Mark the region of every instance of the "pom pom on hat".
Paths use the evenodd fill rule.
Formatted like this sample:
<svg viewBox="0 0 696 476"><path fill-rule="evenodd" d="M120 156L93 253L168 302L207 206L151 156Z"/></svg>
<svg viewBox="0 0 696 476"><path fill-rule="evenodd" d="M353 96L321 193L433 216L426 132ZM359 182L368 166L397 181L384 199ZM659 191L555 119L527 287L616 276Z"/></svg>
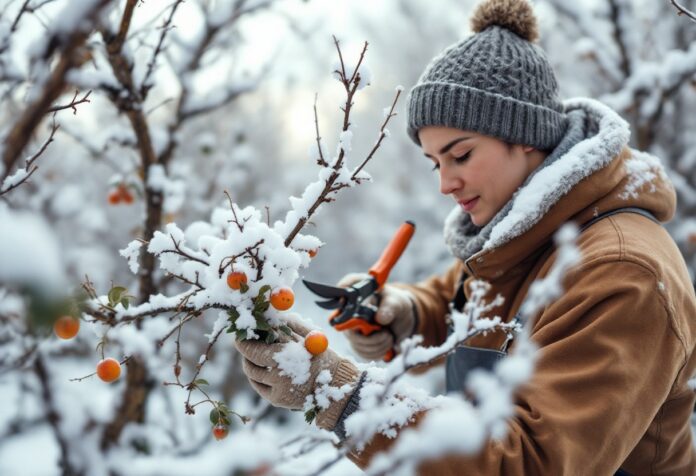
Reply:
<svg viewBox="0 0 696 476"><path fill-rule="evenodd" d="M478 33L493 25L496 25L507 29L528 41L533 42L537 40L539 36L536 17L530 4L525 0L484 0L477 8L471 18L471 28L474 32Z"/></svg>

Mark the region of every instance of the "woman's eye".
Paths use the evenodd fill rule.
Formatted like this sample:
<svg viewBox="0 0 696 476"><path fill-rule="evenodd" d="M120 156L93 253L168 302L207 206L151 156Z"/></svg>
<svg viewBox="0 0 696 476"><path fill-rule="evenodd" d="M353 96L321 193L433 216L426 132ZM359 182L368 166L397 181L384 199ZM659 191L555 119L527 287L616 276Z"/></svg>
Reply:
<svg viewBox="0 0 696 476"><path fill-rule="evenodd" d="M459 164L462 163L466 162L468 160L471 153L471 150L461 156L453 158L455 162ZM432 171L438 170L440 167L439 163L435 163L434 167L433 165Z"/></svg>
<svg viewBox="0 0 696 476"><path fill-rule="evenodd" d="M455 162L460 163L467 161L471 153L471 151L469 151L463 155L458 157L454 157Z"/></svg>

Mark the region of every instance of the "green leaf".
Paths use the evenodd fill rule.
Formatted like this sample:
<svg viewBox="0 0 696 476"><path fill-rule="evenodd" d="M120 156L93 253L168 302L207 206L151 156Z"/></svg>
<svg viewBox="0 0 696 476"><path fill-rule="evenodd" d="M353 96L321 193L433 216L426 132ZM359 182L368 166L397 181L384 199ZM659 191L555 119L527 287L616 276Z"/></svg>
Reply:
<svg viewBox="0 0 696 476"><path fill-rule="evenodd" d="M246 293L249 289L249 287L247 283L242 282L240 285L240 292L242 293Z"/></svg>
<svg viewBox="0 0 696 476"><path fill-rule="evenodd" d="M232 308L227 311L228 317L229 315L228 320L233 323L238 319L240 315L236 308Z"/></svg>
<svg viewBox="0 0 696 476"><path fill-rule="evenodd" d="M271 286L269 285L263 285L259 290L257 297L261 297L267 292L271 290Z"/></svg>
<svg viewBox="0 0 696 476"><path fill-rule="evenodd" d="M211 423L215 425L216 424L220 423L229 427L230 423L230 419L228 413L224 408L219 407L217 408L213 408L210 413L209 416Z"/></svg>
<svg viewBox="0 0 696 476"><path fill-rule="evenodd" d="M292 331L289 327L285 325L281 325L279 328L279 330L289 336L292 335Z"/></svg>
<svg viewBox="0 0 696 476"><path fill-rule="evenodd" d="M242 341L247 339L247 330L245 329L238 329L235 331L237 340L238 340Z"/></svg>
<svg viewBox="0 0 696 476"><path fill-rule="evenodd" d="M127 309L129 308L129 300L125 297L121 299L121 303L124 308Z"/></svg>
<svg viewBox="0 0 696 476"><path fill-rule="evenodd" d="M193 382L198 386L203 385L209 385L208 381L204 379L200 378L201 379L197 379Z"/></svg>
<svg viewBox="0 0 696 476"><path fill-rule="evenodd" d="M127 292L127 291L126 287L116 286L112 288L111 289L108 294L108 297L110 304L114 305L120 301L122 297L123 294Z"/></svg>
<svg viewBox="0 0 696 476"><path fill-rule="evenodd" d="M216 424L220 421L221 415L218 409L217 408L213 408L210 412L209 417L212 424Z"/></svg>
<svg viewBox="0 0 696 476"><path fill-rule="evenodd" d="M264 331L270 331L272 328L264 318L256 315L255 316L256 325L257 329Z"/></svg>
<svg viewBox="0 0 696 476"><path fill-rule="evenodd" d="M317 415L316 408L312 408L304 413L306 422L310 425L316 417Z"/></svg>
<svg viewBox="0 0 696 476"><path fill-rule="evenodd" d="M277 337L275 333L273 331L269 331L265 338L265 342L268 344L272 344L276 342L277 341Z"/></svg>

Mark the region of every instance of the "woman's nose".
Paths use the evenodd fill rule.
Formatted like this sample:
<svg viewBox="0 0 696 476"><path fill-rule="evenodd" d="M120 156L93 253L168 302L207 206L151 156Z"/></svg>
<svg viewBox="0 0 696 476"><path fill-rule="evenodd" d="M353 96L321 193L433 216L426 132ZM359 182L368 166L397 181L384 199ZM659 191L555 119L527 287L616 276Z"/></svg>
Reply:
<svg viewBox="0 0 696 476"><path fill-rule="evenodd" d="M461 188L462 184L462 180L455 172L452 167L444 166L441 163L440 172L440 192L444 195L448 195Z"/></svg>

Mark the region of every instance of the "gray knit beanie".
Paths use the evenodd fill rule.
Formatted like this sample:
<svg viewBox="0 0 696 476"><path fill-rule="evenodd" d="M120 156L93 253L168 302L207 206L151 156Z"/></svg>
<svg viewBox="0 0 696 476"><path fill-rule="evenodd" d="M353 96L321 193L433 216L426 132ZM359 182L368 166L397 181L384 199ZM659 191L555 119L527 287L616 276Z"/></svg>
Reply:
<svg viewBox="0 0 696 476"><path fill-rule="evenodd" d="M408 99L408 134L419 146L418 130L423 126L434 125L458 128L496 137L509 143L529 145L541 150L552 150L560 141L568 123L558 93L558 85L552 68L542 49L533 43L538 37L537 23L531 5L525 0L486 0L477 7L471 19L471 28L475 33L462 41L450 46L432 60L410 92Z"/></svg>

